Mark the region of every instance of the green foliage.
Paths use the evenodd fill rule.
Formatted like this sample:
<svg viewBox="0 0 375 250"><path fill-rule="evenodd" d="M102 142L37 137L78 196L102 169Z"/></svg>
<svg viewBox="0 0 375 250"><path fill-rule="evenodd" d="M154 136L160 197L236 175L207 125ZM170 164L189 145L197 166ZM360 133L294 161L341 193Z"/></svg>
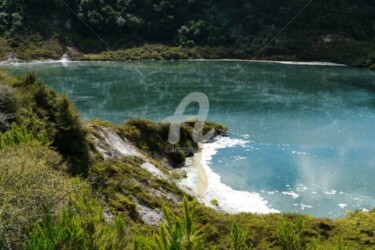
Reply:
<svg viewBox="0 0 375 250"><path fill-rule="evenodd" d="M281 247L284 250L302 250L306 248L306 239L305 235L304 226L305 223L302 217L299 217L293 224L289 221L287 220L278 228L277 233L278 243Z"/></svg>
<svg viewBox="0 0 375 250"><path fill-rule="evenodd" d="M10 87L6 86L1 86L0 84L0 131L4 131L8 129L10 125L15 119L15 113L17 109L17 102L12 89Z"/></svg>
<svg viewBox="0 0 375 250"><path fill-rule="evenodd" d="M46 132L42 132L36 135L33 134L27 131L28 130L24 127L20 127L14 124L13 124L9 130L7 132L3 133L0 132L0 150L2 150L8 147L13 147L23 143L26 143L30 144L35 143L44 146L48 146L50 145L50 141L48 139L47 134Z"/></svg>
<svg viewBox="0 0 375 250"><path fill-rule="evenodd" d="M72 199L66 209L56 216L48 212L43 217L30 232L30 240L26 248L32 250L54 250L58 249L65 250L71 249L94 250L98 249L114 250L124 249L128 242L126 225L124 219L116 218L113 222L105 223L102 213L102 207L98 205L94 199L90 197L79 196Z"/></svg>
<svg viewBox="0 0 375 250"><path fill-rule="evenodd" d="M187 172L184 170L178 169L176 169L172 171L171 174L172 179L176 180L180 180L186 178L187 176Z"/></svg>
<svg viewBox="0 0 375 250"><path fill-rule="evenodd" d="M172 250L194 250L203 249L202 234L202 228L199 228L196 223L195 206L195 202L189 203L186 197L184 197L183 210L183 214L181 218L166 207L163 208L164 218L165 216L165 223L160 224L159 231L152 237L145 237L138 240L135 243L134 250L143 249Z"/></svg>
<svg viewBox="0 0 375 250"><path fill-rule="evenodd" d="M4 61L8 60L8 55L13 52L13 50L7 40L1 37L0 38L0 61ZM0 14L1 16L1 12Z"/></svg>
<svg viewBox="0 0 375 250"><path fill-rule="evenodd" d="M64 52L63 48L59 41L54 37L46 39L43 39L40 35L36 34L36 35L20 37L21 41L18 44L17 48L15 48L16 56L17 54L17 59L24 60L38 60L53 59L57 60L61 58Z"/></svg>
<svg viewBox="0 0 375 250"><path fill-rule="evenodd" d="M111 160L98 162L91 167L89 174L89 180L92 185L103 197L110 206L112 212L119 215L126 215L135 221L139 221L139 216L136 207L135 199L139 203L151 208L161 208L163 203L173 205L163 195L155 196L155 190L160 190L171 193L180 197L181 193L174 184L155 178L149 173L141 168L140 165L145 162L141 159L133 157L124 157L122 160L118 161Z"/></svg>
<svg viewBox="0 0 375 250"><path fill-rule="evenodd" d="M9 248L21 249L26 242L27 237L26 232L42 215L46 208L53 213L60 210L60 208L66 204L69 196L77 192L86 185L78 179L68 177L63 171L65 167L60 156L46 147L36 144L29 144L25 143L14 147L8 147L0 151L0 249Z"/></svg>
<svg viewBox="0 0 375 250"><path fill-rule="evenodd" d="M24 127L29 131L36 135L47 132L48 139L52 142L51 146L56 148L58 152L62 154L69 164L69 168L72 173L86 175L89 163L88 144L86 137L86 133L82 127L77 111L73 107L68 98L62 95L58 94L50 88L39 81L34 73L27 73L21 77L13 85L20 103L16 115L16 122L19 126Z"/></svg>
<svg viewBox="0 0 375 250"><path fill-rule="evenodd" d="M214 206L219 206L219 202L215 199L211 200L210 203Z"/></svg>
<svg viewBox="0 0 375 250"><path fill-rule="evenodd" d="M205 37L207 32L205 22L201 20L197 21L190 21L187 25L183 25L178 31L178 35L177 37L179 45L180 45L184 47L191 47L202 41L204 37Z"/></svg>
<svg viewBox="0 0 375 250"><path fill-rule="evenodd" d="M307 6L310 1L290 0L265 0L256 2L249 0L232 1L224 0L200 0L188 1L170 0L136 1L120 0L100 1L96 0L74 1L53 0L49 1L35 0L31 1L11 0L2 0L0 4L0 36L5 38L0 44L0 58L6 58L6 53L15 51L19 59L36 59L59 58L65 49L71 51L68 47L75 47L85 53L98 53L112 49L118 52L105 52L100 55L90 55L81 59L97 60L102 59L108 60L163 59L211 58L253 58L256 54L258 58L269 59L328 60L341 63L347 61L355 66L375 68L373 61L370 56L363 61L364 54L359 55L355 52L349 52L349 59L340 58L342 54L346 54L346 43L366 42L374 44L375 31L373 25L375 6L371 1L337 0L314 0ZM204 49L206 53L200 53L199 49L184 50L176 47L170 47L162 52L141 48L133 48L145 45L145 43L161 43L169 46L176 45L190 48L195 46L217 48L208 50ZM216 50L227 50L221 47L236 49L236 53L216 53ZM332 46L324 41L326 36L333 37ZM324 53L326 45L331 48L329 53ZM344 45L336 46L336 42ZM259 51L263 51L261 55L257 55Z"/></svg>
<svg viewBox="0 0 375 250"><path fill-rule="evenodd" d="M192 135L192 131L191 127L184 125L181 126L181 131L180 142L172 147L187 148L192 150L186 150L185 152L179 151L167 150L171 146L168 141L170 125L166 123L161 123L159 124L148 120L138 119L129 119L124 126L124 135L137 146L150 154L156 158L158 154L166 157L170 164L175 167L179 166L180 164L184 162L187 156L192 156L192 152L197 150L198 146L193 140Z"/></svg>
<svg viewBox="0 0 375 250"><path fill-rule="evenodd" d="M248 250L252 249L247 242L247 232L240 228L240 227L237 223L233 223L232 225L231 232L231 240L230 249L233 250Z"/></svg>
<svg viewBox="0 0 375 250"><path fill-rule="evenodd" d="M198 149L198 144L193 139L193 128L195 123L194 121L190 121L181 124L180 140L177 144L172 145L168 142L170 127L170 123L156 123L148 120L140 119L131 119L125 123L123 127L123 132L126 138L145 151L157 159L161 156L167 158L168 162L174 167L178 167L185 161L186 157L192 156ZM203 132L206 133L212 129L215 129L215 135L224 134L228 131L225 126L211 122L206 122L203 128Z"/></svg>
<svg viewBox="0 0 375 250"><path fill-rule="evenodd" d="M246 58L242 51L235 48L229 47L224 48L222 47L215 48L207 47L182 47L168 46L160 44L147 44L140 47L131 48L112 51L106 51L99 54L88 54L75 58L78 60L99 61L115 61L138 60L168 60L191 59L223 59L242 58Z"/></svg>

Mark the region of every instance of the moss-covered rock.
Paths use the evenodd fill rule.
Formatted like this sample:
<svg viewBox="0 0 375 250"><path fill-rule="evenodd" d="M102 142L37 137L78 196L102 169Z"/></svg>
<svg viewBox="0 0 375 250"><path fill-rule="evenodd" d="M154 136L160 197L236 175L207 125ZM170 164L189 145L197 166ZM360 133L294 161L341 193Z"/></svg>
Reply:
<svg viewBox="0 0 375 250"><path fill-rule="evenodd" d="M185 162L186 157L192 156L198 149L198 144L193 139L193 133L194 121L187 122L181 124L180 135L180 139L178 143L173 145L169 143L168 138L169 140L170 124L168 123L156 123L149 120L139 119L131 119L125 123L123 127L123 135L138 147L155 158L160 160L164 159L173 167L178 167ZM212 129L214 129L214 135L224 134L228 131L225 126L211 122L206 122L203 128L203 132L206 133Z"/></svg>
<svg viewBox="0 0 375 250"><path fill-rule="evenodd" d="M145 162L137 157L125 157L121 160L110 160L98 162L91 167L89 175L89 180L95 190L102 194L109 206L111 211L115 214L125 215L129 216L132 220L139 222L139 216L136 209L137 204L143 205L152 209L157 208L161 209L163 204L174 204L167 198L168 194L179 197L183 193L172 183L157 178L140 167Z"/></svg>

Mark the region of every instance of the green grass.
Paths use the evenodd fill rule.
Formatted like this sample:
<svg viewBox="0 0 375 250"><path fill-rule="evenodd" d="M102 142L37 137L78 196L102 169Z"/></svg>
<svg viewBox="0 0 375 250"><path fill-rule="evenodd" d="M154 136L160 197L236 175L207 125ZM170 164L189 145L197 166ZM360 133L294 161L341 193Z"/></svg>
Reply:
<svg viewBox="0 0 375 250"><path fill-rule="evenodd" d="M34 229L29 232L29 241L25 249L34 250L66 250L71 249L94 250L115 250L124 249L128 242L128 231L125 220L121 218L116 218L110 222L106 222L102 212L102 208L95 199L89 196L79 195L70 200L69 205L61 212L57 215L52 214L47 211L45 216L39 221L35 225Z"/></svg>

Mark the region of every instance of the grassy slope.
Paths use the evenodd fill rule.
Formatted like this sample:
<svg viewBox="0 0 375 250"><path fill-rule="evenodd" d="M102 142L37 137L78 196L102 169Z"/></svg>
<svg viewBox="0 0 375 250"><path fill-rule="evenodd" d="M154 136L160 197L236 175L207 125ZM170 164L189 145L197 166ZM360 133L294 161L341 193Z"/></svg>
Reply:
<svg viewBox="0 0 375 250"><path fill-rule="evenodd" d="M0 171L8 174L9 178L2 174L0 178L0 243L4 249L9 245L17 249L22 249L27 246L31 249L72 249L68 246L85 246L81 249L101 249L112 242L117 243L107 249L130 249L134 240L157 232L157 227L145 225L140 218L135 205L140 204L151 209L161 209L164 204L177 214L182 214L181 200L184 194L173 182L160 180L141 168L142 159L131 157L104 160L100 153L95 150L94 141L90 139L90 134L99 137L91 125L84 126L75 124L73 128L86 130L85 136L79 140L85 140L90 158L88 171L78 165L83 164L77 161L73 165L68 161L68 165L61 162L61 157L56 151L56 147L49 148L39 134L47 131L33 131L33 127L55 127L53 136L47 134L52 144L56 137L68 129L69 125L61 127L47 116L41 116L40 120L28 120L28 132L23 137L16 129L0 134L1 147L0 154ZM375 249L375 210L368 212L355 212L342 219L335 220L315 218L309 216L290 214L257 215L251 214L226 215L198 204L196 211L197 227L203 228L202 235L205 248L230 249L231 236L231 224L236 221L246 232L244 239L247 245L251 245L260 249L289 249L285 246L301 247L301 249L334 249L344 245L350 249ZM133 120L120 127L104 122L93 122L101 126L105 126L117 133L122 137L126 136L138 146L143 145L141 149L155 165L169 175L159 157L155 160L153 152L164 144L155 144L145 138L151 135L159 137L159 141L166 141L163 125L143 120ZM29 113L40 116L40 107L36 106L33 100L39 96L42 90L51 93L49 89L42 88L42 84L29 76L12 79L3 74L0 78L0 84L12 87L17 100L17 110L25 109L31 105L35 109L27 109ZM9 207L14 199L22 199L21 208L27 203L33 208L26 213ZM64 104L58 101L63 97L55 93L47 102L52 102L58 107ZM75 112L69 103L69 110L59 115L62 120L72 116ZM16 110L16 123L23 126L25 117ZM305 221L302 230L298 231L297 224L301 217ZM102 215L104 209L117 218L109 219ZM183 143L187 145L194 145L188 136ZM40 90L25 92L31 85ZM74 177L78 170L83 172L82 177ZM12 220L4 221L12 210ZM52 190L53 196L46 196L46 190ZM178 202L167 197L167 193L172 194ZM48 237L52 237L58 246L52 244ZM155 190L163 192L160 196L155 196ZM189 133L189 124L182 128ZM45 213L43 206L47 206L49 213ZM24 190L24 196L16 190ZM10 177L13 181L11 186L8 181ZM64 155L65 159L69 161L69 155ZM43 221L35 224L36 219ZM28 171L22 171L26 166ZM29 245L27 239L32 240ZM45 234L47 230L51 235ZM69 171L72 167L75 171ZM139 139L141 144L137 145Z"/></svg>

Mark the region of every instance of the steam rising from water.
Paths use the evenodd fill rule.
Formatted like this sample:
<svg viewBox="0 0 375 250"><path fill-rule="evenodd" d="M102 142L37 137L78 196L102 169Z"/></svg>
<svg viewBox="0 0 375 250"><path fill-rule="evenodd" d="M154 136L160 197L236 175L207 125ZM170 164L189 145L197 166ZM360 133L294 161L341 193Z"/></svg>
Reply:
<svg viewBox="0 0 375 250"><path fill-rule="evenodd" d="M34 70L54 88L69 95L76 104L84 119L101 118L120 124L129 117L141 117L160 121L172 115L180 102L188 93L203 92L210 98L209 119L228 125L231 132L230 139L246 141L245 147L240 144L221 146L214 144L205 146L202 155L208 182L207 202L215 196L222 207L233 211L238 208L256 211L270 211L274 209L284 212L298 212L321 216L337 217L343 215L346 210L375 208L375 186L373 180L375 170L375 72L345 67L335 67L261 63L245 63L236 61L220 62L184 62L69 63L64 68L61 63L38 64L10 66L17 72ZM193 105L188 107L186 114L197 115L197 108ZM253 194L250 199L240 198L249 194ZM231 191L237 198L231 200ZM234 190L244 191L237 194ZM239 204L243 200L247 205Z"/></svg>

